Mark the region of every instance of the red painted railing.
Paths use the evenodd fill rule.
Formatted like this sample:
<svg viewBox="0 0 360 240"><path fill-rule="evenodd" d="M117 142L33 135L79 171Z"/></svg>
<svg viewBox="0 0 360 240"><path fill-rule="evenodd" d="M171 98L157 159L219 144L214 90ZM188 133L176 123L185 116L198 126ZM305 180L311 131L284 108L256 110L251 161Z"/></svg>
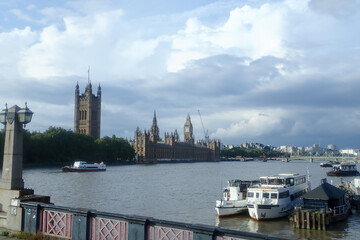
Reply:
<svg viewBox="0 0 360 240"><path fill-rule="evenodd" d="M59 237L71 239L72 237L72 215L71 213L61 212L49 210L42 210L40 213L40 230L42 233L47 235Z"/></svg>
<svg viewBox="0 0 360 240"><path fill-rule="evenodd" d="M149 226L148 229L148 240L193 240L193 232L185 230L160 226Z"/></svg>
<svg viewBox="0 0 360 240"><path fill-rule="evenodd" d="M90 239L93 240L126 240L128 239L127 232L127 222L118 220L104 218L96 217L94 218L90 218Z"/></svg>

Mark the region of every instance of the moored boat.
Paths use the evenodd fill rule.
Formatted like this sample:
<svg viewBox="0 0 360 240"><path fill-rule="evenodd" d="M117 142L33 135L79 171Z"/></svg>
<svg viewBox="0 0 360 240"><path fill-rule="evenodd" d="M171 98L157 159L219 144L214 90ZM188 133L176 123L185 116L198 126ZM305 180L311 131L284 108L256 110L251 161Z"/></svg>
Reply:
<svg viewBox="0 0 360 240"><path fill-rule="evenodd" d="M102 163L104 162L98 163L88 163L84 161L75 161L73 165L71 166L66 166L62 167L62 171L65 172L89 172L102 171L106 171L106 164Z"/></svg>
<svg viewBox="0 0 360 240"><path fill-rule="evenodd" d="M261 220L279 218L288 215L289 211L293 209L295 205L300 203L299 197L309 191L310 187L307 179L305 175L295 174L277 174L277 175L261 177L259 184L249 187L247 193L247 206L250 217L257 220Z"/></svg>
<svg viewBox="0 0 360 240"><path fill-rule="evenodd" d="M322 162L321 164L320 162L320 167L324 168L328 167L332 167L334 165L330 162Z"/></svg>
<svg viewBox="0 0 360 240"><path fill-rule="evenodd" d="M250 185L255 184L260 182L257 180L252 181L250 180L241 180L235 179L228 181L228 185L223 191L223 195L221 200L216 200L216 208L215 206L216 213L219 217L223 217L228 216L239 214L247 211L246 195L247 189Z"/></svg>
<svg viewBox="0 0 360 240"><path fill-rule="evenodd" d="M330 176L354 176L359 175L359 173L356 168L356 163L354 162L340 162L342 163L333 165L333 167L331 171L327 172L327 175Z"/></svg>

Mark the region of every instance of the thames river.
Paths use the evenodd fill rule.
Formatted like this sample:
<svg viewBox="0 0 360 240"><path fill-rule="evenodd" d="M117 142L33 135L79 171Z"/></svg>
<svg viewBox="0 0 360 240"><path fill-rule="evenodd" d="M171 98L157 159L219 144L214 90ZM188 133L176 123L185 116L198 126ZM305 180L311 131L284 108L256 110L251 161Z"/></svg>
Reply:
<svg viewBox="0 0 360 240"><path fill-rule="evenodd" d="M278 161L256 162L241 162L189 163L142 165L108 166L106 172L72 173L64 173L59 169L52 168L32 169L25 169L23 175L25 187L34 189L36 194L47 195L51 196L51 202L60 206L86 208L115 213L140 215L160 219L219 226L232 229L269 234L289 238L320 239L357 239L356 235L360 234L360 213L353 211L353 215L346 220L329 226L327 231L307 230L294 229L286 218L274 221L264 221L260 222L250 219L246 214L231 218L220 219L216 217L214 208L216 199L221 197L222 188L226 186L226 181L230 179L255 180L262 176L284 173L297 173L306 174L307 166L310 171L311 186L315 189L320 183L321 179L326 177L326 173L329 169L320 169L319 162L311 163L305 161L295 160L288 163ZM328 182L336 184L340 182L340 178L328 177ZM352 177L343 179L348 181Z"/></svg>

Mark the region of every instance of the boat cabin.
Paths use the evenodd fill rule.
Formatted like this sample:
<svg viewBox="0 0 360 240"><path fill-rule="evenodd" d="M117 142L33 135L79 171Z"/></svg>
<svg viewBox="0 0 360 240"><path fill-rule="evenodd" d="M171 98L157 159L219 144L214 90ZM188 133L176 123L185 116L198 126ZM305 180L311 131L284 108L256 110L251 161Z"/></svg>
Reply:
<svg viewBox="0 0 360 240"><path fill-rule="evenodd" d="M352 162L348 163L344 163L333 165L333 171L340 171L338 170L347 171L356 171L356 164L355 162Z"/></svg>
<svg viewBox="0 0 360 240"><path fill-rule="evenodd" d="M244 180L234 179L228 181L228 186L224 189L223 194L223 199L226 200L235 200L244 199L246 198L247 188L252 185L257 184L260 182L257 180Z"/></svg>
<svg viewBox="0 0 360 240"><path fill-rule="evenodd" d="M348 196L346 192L328 183L326 179L322 179L321 185L309 192L303 195L301 198L303 201L303 208L306 209L324 210L332 212L332 216L334 221L342 219L348 215L350 210L350 205L349 201Z"/></svg>
<svg viewBox="0 0 360 240"><path fill-rule="evenodd" d="M294 186L302 184L306 182L306 178L305 175L293 174L277 174L279 175L275 175L267 177L260 177L260 182L261 186L265 187L266 186L272 187L282 186L286 186L291 187L289 186Z"/></svg>

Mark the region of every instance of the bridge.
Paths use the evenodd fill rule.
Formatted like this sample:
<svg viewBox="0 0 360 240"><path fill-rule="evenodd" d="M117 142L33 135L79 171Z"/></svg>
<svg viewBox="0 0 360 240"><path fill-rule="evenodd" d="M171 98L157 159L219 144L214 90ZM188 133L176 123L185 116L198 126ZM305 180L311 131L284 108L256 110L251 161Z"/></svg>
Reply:
<svg viewBox="0 0 360 240"><path fill-rule="evenodd" d="M334 163L339 162L358 162L360 161L358 157L352 157L334 156L290 156L292 157L284 158L277 158L284 162L288 162L294 160L303 160L311 162L318 161L325 162L325 161Z"/></svg>

